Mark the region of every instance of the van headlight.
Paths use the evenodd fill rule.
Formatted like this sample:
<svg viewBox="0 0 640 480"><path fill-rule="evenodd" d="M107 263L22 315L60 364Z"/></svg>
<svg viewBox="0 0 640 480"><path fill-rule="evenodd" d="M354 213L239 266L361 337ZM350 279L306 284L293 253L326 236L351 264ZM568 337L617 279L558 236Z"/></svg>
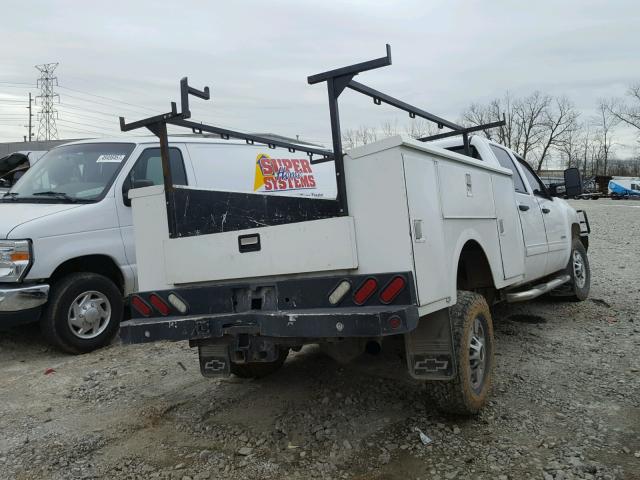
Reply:
<svg viewBox="0 0 640 480"><path fill-rule="evenodd" d="M0 282L19 282L26 273L32 262L31 246L29 240L0 240Z"/></svg>

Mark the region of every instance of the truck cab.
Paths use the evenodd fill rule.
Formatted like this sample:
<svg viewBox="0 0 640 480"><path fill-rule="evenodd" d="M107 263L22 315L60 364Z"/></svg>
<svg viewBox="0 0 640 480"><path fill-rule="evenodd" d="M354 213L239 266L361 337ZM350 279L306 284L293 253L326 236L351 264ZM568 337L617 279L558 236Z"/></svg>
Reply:
<svg viewBox="0 0 640 480"><path fill-rule="evenodd" d="M522 232L524 267L524 275L518 285L552 274L566 267L572 245L572 239L579 238L588 248L588 234L584 212L578 212L562 198L553 195L527 162L512 150L483 136L473 135L470 140L473 157L492 165L501 167L511 171L516 204ZM433 144L451 151L461 152L463 147L461 140L456 138L433 142ZM510 263L514 265L514 260L510 259Z"/></svg>

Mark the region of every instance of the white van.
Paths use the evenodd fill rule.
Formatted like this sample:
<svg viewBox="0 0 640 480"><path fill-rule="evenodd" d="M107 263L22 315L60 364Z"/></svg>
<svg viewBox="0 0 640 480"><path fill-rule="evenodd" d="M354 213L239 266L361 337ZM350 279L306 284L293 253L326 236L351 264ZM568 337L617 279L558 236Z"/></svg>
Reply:
<svg viewBox="0 0 640 480"><path fill-rule="evenodd" d="M44 335L56 346L70 353L87 352L109 343L116 333L124 316L123 298L137 289L135 252L131 210L128 191L133 188L164 184L157 137L150 136L78 141L54 148L38 161L9 192L0 199L0 328L21 323L40 321ZM261 192L293 196L301 195L336 198L335 175L332 162L313 165L305 153L276 150L243 142L194 137L172 137L170 141L173 180L176 186L243 192Z"/></svg>

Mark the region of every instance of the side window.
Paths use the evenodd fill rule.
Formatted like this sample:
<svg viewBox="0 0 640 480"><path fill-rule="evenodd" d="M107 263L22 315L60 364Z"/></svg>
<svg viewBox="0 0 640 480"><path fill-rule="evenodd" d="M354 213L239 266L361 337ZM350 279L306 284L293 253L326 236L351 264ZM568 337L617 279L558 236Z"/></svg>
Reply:
<svg viewBox="0 0 640 480"><path fill-rule="evenodd" d="M514 184L515 191L519 193L527 193L525 186L519 173L515 166L511 157L507 151L497 146L491 145L491 148L501 166L512 171L512 175Z"/></svg>
<svg viewBox="0 0 640 480"><path fill-rule="evenodd" d="M138 180L147 180L152 182L151 185L162 185L164 182L163 178L161 157L159 148L151 148L143 151L141 155L130 172L127 180L131 185ZM187 185L185 168L182 156L180 150L176 148L170 148L170 166L174 185Z"/></svg>
<svg viewBox="0 0 640 480"><path fill-rule="evenodd" d="M544 185L537 175L533 172L530 166L522 159L518 157L518 160L521 165L528 182L532 189L534 194L539 195L541 194L544 195L546 191Z"/></svg>

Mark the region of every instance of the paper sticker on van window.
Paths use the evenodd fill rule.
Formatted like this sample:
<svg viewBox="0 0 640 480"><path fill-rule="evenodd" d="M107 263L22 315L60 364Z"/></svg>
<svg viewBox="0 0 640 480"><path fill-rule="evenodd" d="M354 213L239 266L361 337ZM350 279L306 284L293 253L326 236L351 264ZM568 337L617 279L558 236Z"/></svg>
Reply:
<svg viewBox="0 0 640 480"><path fill-rule="evenodd" d="M124 159L126 155L122 154L102 154L97 158L96 163L120 163Z"/></svg>
<svg viewBox="0 0 640 480"><path fill-rule="evenodd" d="M280 191L303 190L316 189L316 182L310 161L306 159L275 159L266 154L261 153L257 155L255 172L254 187L254 191Z"/></svg>

